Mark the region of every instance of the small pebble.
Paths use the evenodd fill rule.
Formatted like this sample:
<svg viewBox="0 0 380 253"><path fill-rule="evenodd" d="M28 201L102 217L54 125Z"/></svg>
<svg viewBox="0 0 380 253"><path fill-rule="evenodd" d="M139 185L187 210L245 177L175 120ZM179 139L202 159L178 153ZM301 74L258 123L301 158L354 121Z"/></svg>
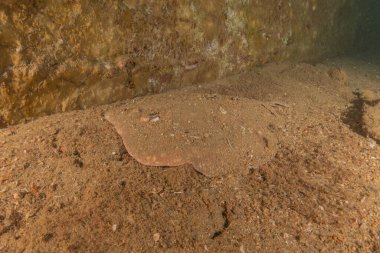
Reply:
<svg viewBox="0 0 380 253"><path fill-rule="evenodd" d="M146 123L150 121L150 117L148 116L142 116L140 119L141 122L145 122Z"/></svg>
<svg viewBox="0 0 380 253"><path fill-rule="evenodd" d="M112 231L115 232L116 231L118 227L117 224L113 224L112 227Z"/></svg>
<svg viewBox="0 0 380 253"><path fill-rule="evenodd" d="M17 200L21 198L21 195L18 193L14 193L13 196L13 198Z"/></svg>
<svg viewBox="0 0 380 253"><path fill-rule="evenodd" d="M377 142L375 140L371 139L369 139L369 145L370 149L376 149L377 145Z"/></svg>
<svg viewBox="0 0 380 253"><path fill-rule="evenodd" d="M151 122L155 123L156 122L160 121L160 117L159 116L155 116L151 118L150 121Z"/></svg>
<svg viewBox="0 0 380 253"><path fill-rule="evenodd" d="M227 115L227 112L224 108L220 107L219 110L221 113L225 115L226 113Z"/></svg>
<svg viewBox="0 0 380 253"><path fill-rule="evenodd" d="M155 233L153 236L153 240L156 242L158 242L160 239L160 234L159 233Z"/></svg>

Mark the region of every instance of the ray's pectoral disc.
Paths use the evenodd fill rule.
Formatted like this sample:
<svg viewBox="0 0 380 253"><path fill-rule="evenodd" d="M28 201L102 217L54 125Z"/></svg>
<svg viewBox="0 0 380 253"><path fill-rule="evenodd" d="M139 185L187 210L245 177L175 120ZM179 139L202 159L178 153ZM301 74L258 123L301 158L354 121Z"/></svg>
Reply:
<svg viewBox="0 0 380 253"><path fill-rule="evenodd" d="M120 136L129 154L139 162L145 165L154 166L178 166L188 163L193 165L196 170L205 175L211 177L221 176L229 174L247 174L249 167L256 167L268 162L275 155L277 148L277 139L273 129L274 117L264 106L262 102L253 100L219 95L175 92L157 95L134 100L128 104L114 108L106 113L106 119L113 125Z"/></svg>

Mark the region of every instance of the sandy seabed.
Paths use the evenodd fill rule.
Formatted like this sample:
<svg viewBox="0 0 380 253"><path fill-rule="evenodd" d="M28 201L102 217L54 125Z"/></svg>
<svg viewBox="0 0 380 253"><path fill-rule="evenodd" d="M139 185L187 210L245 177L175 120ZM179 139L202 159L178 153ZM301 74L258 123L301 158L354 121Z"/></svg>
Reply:
<svg viewBox="0 0 380 253"><path fill-rule="evenodd" d="M380 62L358 58L344 58L326 61L322 64L291 64L271 65L226 79L184 88L181 92L195 92L203 94L216 94L253 99L276 105L272 112L283 121L275 127L278 140L276 155L267 163L250 169L247 176L234 175L208 178L189 164L173 167L151 167L140 164L128 154L119 135L104 116L107 111L125 105L128 101L96 108L40 118L32 122L10 127L0 130L0 252L262 252L380 252L380 149L376 141L368 137L361 124L364 103L354 94L363 89L375 90L380 87Z"/></svg>

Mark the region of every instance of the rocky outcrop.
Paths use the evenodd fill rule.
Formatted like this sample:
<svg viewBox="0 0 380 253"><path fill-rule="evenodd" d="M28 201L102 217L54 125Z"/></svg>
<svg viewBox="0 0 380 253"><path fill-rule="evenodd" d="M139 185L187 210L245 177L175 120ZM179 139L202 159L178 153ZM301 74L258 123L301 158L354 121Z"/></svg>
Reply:
<svg viewBox="0 0 380 253"><path fill-rule="evenodd" d="M77 0L2 0L0 4L0 118L1 124L15 123L25 118L99 105L150 93L157 93L173 87L210 80L247 70L256 65L289 59L313 59L341 53L351 48L360 14L355 0L267 1L241 0L208 1L198 0L105 0L99 1Z"/></svg>
<svg viewBox="0 0 380 253"><path fill-rule="evenodd" d="M379 142L380 142L380 103L379 103L374 106L365 106L364 114L363 118L364 128L370 137L374 139Z"/></svg>
<svg viewBox="0 0 380 253"><path fill-rule="evenodd" d="M363 122L363 128L368 136L374 139L380 143L380 92L377 92L369 90L365 90L361 92L360 97L364 102L363 115L362 124Z"/></svg>

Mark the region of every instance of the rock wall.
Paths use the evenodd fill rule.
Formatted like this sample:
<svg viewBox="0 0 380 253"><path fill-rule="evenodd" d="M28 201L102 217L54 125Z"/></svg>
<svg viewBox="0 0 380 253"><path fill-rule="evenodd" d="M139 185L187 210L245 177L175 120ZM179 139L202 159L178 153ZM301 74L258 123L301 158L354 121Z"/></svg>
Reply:
<svg viewBox="0 0 380 253"><path fill-rule="evenodd" d="M0 120L3 125L17 123L21 119L108 103L131 97L160 92L170 88L206 81L248 70L252 67L274 61L292 60L310 60L343 53L352 48L360 16L357 0L218 0L211 1L199 0L1 0L0 6Z"/></svg>
<svg viewBox="0 0 380 253"><path fill-rule="evenodd" d="M380 14L379 16L380 10L380 1L376 0L367 0L360 3L360 10L363 15L360 19L360 25L358 29L358 33L357 40L356 44L358 45L360 51L367 52L375 51L380 52Z"/></svg>

